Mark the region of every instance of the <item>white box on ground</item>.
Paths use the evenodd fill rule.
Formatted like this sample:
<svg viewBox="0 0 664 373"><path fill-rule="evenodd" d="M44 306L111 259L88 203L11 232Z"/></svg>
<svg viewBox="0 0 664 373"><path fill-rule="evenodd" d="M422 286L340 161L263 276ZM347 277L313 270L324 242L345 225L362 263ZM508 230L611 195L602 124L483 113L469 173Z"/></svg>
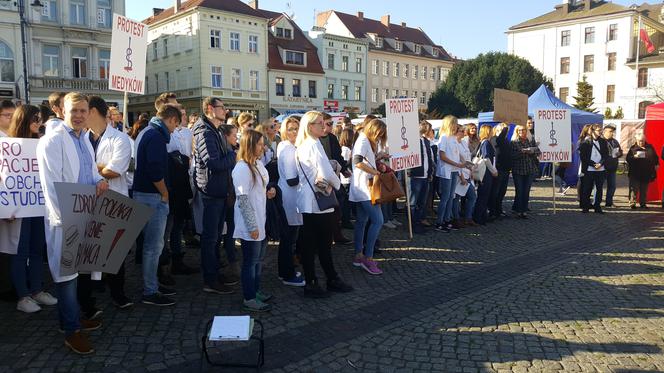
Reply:
<svg viewBox="0 0 664 373"><path fill-rule="evenodd" d="M568 109L537 109L535 113L534 121L535 139L538 144L541 152L540 161L545 162L572 162L571 119L571 111Z"/></svg>
<svg viewBox="0 0 664 373"><path fill-rule="evenodd" d="M422 165L420 146L418 107L415 98L403 98L401 99L388 99L385 103L388 146L391 157L390 162L390 167L396 171L418 167Z"/></svg>
<svg viewBox="0 0 664 373"><path fill-rule="evenodd" d="M147 43L147 35L148 27L144 24L130 19L118 14L114 14L113 20L111 58L109 70L109 89L119 91L140 94L145 94L145 78Z"/></svg>

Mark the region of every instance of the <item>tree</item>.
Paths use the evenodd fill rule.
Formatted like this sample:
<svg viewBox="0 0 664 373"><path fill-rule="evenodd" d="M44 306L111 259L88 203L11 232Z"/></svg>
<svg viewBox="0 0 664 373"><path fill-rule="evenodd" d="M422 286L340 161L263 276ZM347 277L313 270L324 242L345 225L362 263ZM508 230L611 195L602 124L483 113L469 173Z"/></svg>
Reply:
<svg viewBox="0 0 664 373"><path fill-rule="evenodd" d="M428 106L429 111L439 117L449 114L461 117L468 116L475 116L480 112L493 110L493 96L494 88L506 89L530 95L543 83L550 89L554 89L551 81L535 68L525 59L506 53L491 52L486 54L481 54L475 58L457 63L450 72L446 80L432 96Z"/></svg>
<svg viewBox="0 0 664 373"><path fill-rule="evenodd" d="M613 119L623 119L624 117L623 109L620 105L613 116Z"/></svg>
<svg viewBox="0 0 664 373"><path fill-rule="evenodd" d="M584 75L581 81L577 82L577 94L574 98L576 102L573 106L578 109L594 113L598 113L592 106L594 105L593 88L591 84L587 82L587 77Z"/></svg>
<svg viewBox="0 0 664 373"><path fill-rule="evenodd" d="M611 108L607 107L605 110L604 114L604 118L607 119L613 119L612 111Z"/></svg>
<svg viewBox="0 0 664 373"><path fill-rule="evenodd" d="M383 103L375 109L373 110L371 114L380 114L383 118L386 116L385 103Z"/></svg>

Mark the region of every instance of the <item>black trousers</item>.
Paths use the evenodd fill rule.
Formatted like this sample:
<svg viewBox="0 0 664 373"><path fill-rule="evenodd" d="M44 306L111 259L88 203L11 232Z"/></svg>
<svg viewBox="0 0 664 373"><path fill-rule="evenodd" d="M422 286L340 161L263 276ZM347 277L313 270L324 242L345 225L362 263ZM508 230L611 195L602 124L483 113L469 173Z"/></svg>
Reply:
<svg viewBox="0 0 664 373"><path fill-rule="evenodd" d="M606 178L606 171L585 171L582 182L581 206L584 210L588 210L592 207L596 210L600 210L601 206L603 191L603 184ZM594 186L596 189L596 196L594 204L592 206L590 197Z"/></svg>
<svg viewBox="0 0 664 373"><path fill-rule="evenodd" d="M634 178L629 178L629 200L631 205L635 205L637 201L637 193L638 195L638 201L640 206L642 207L646 206L647 201L647 197L648 187L650 182L648 181L639 180Z"/></svg>
<svg viewBox="0 0 664 373"><path fill-rule="evenodd" d="M117 300L122 300L125 296L124 288L125 280L125 263L123 262L117 274L106 274L106 281L110 289L112 299Z"/></svg>
<svg viewBox="0 0 664 373"><path fill-rule="evenodd" d="M313 284L317 282L315 270L315 259L317 255L322 268L328 281L338 277L332 260L331 249L336 221L335 212L321 214L303 214L303 225L300 231L298 242L301 250L300 254L306 282L308 284Z"/></svg>
<svg viewBox="0 0 664 373"><path fill-rule="evenodd" d="M96 299L92 297L93 285L91 278L91 274L79 273L77 280L77 299L81 309L82 318L86 318L87 314L95 310Z"/></svg>

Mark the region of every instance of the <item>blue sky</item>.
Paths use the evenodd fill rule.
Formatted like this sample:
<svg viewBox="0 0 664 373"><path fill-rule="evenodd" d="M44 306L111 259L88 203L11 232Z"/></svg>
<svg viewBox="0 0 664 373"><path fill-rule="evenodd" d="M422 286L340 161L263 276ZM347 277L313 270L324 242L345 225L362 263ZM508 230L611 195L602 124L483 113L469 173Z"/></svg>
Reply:
<svg viewBox="0 0 664 373"><path fill-rule="evenodd" d="M507 41L504 33L510 26L553 10L554 6L563 2L559 0L528 0L524 1L506 0L416 0L405 1L385 0L380 1L336 0L259 0L259 6L264 9L291 14L295 14L298 25L305 30L310 29L314 22L315 13L331 9L353 14L362 10L367 18L380 19L381 15L390 14L392 23L406 22L409 26L420 27L428 34L430 38L444 47L452 54L462 58L471 58L482 52L495 51L506 51ZM126 1L126 16L139 20L147 18L151 13L153 8L166 8L173 5L174 0L149 0L133 1ZM637 0L615 0L615 4L630 5Z"/></svg>

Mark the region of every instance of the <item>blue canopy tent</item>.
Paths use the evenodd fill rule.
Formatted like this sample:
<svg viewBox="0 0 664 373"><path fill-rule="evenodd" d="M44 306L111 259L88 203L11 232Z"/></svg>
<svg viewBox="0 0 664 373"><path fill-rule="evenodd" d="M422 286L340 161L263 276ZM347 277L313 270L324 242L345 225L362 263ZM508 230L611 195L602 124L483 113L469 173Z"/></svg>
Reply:
<svg viewBox="0 0 664 373"><path fill-rule="evenodd" d="M572 166L566 170L565 181L570 185L575 185L578 179L579 157L575 147L581 130L586 124L603 123L603 115L592 113L577 109L563 102L554 95L545 85L541 85L528 99L528 110L530 117L534 116L534 111L538 109L567 109L571 110L572 131L572 143L574 147ZM479 113L479 124L491 124L496 123L493 117L493 112Z"/></svg>

